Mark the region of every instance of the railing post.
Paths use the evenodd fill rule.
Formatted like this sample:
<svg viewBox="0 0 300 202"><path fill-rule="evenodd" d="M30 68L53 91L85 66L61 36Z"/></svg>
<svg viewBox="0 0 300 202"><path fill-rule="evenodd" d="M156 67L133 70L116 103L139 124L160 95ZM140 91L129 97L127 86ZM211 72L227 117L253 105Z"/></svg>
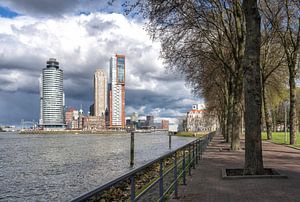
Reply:
<svg viewBox="0 0 300 202"><path fill-rule="evenodd" d="M202 160L203 144L203 140L201 138L200 143L200 160Z"/></svg>
<svg viewBox="0 0 300 202"><path fill-rule="evenodd" d="M195 145L193 141L192 146L192 151L193 151L192 155L193 161L192 160L193 164L192 162L193 168L194 170L195 168Z"/></svg>
<svg viewBox="0 0 300 202"><path fill-rule="evenodd" d="M186 185L186 164L185 153L186 149L184 147L183 154L183 159L182 163L183 173L183 185Z"/></svg>
<svg viewBox="0 0 300 202"><path fill-rule="evenodd" d="M198 164L198 140L196 140L195 144L196 142L196 164Z"/></svg>
<svg viewBox="0 0 300 202"><path fill-rule="evenodd" d="M190 143L189 145L189 167L188 165L189 173L189 177L191 174L191 152Z"/></svg>
<svg viewBox="0 0 300 202"><path fill-rule="evenodd" d="M160 201L163 201L163 191L164 193L163 188L163 161L161 158L160 163L160 169L159 174L160 174L159 189L159 195Z"/></svg>
<svg viewBox="0 0 300 202"><path fill-rule="evenodd" d="M175 199L179 198L178 197L178 186L177 171L177 154L175 151L174 158L174 178L175 182L174 183L174 187Z"/></svg>
<svg viewBox="0 0 300 202"><path fill-rule="evenodd" d="M171 134L173 133L169 132L169 149L171 149L171 137L172 139Z"/></svg>
<svg viewBox="0 0 300 202"><path fill-rule="evenodd" d="M131 132L131 137L130 152L130 166L132 167L134 164L134 132Z"/></svg>
<svg viewBox="0 0 300 202"><path fill-rule="evenodd" d="M136 201L135 200L135 182L134 173L130 178L131 183L131 187L130 192L131 192L130 197L132 202Z"/></svg>

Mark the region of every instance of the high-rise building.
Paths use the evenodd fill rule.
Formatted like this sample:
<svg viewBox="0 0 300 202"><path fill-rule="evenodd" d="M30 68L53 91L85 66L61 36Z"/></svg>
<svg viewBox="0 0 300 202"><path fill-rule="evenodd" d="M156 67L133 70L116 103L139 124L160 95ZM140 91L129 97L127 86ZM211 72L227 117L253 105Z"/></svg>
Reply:
<svg viewBox="0 0 300 202"><path fill-rule="evenodd" d="M125 128L125 123L126 125L125 118L125 56L116 54L115 56L111 57L110 61L108 89L109 111L109 128Z"/></svg>
<svg viewBox="0 0 300 202"><path fill-rule="evenodd" d="M89 114L88 112L89 116L95 116L94 105L93 103L91 106L90 104L89 110Z"/></svg>
<svg viewBox="0 0 300 202"><path fill-rule="evenodd" d="M150 127L154 126L154 116L153 115L149 115L147 116L146 117L146 125Z"/></svg>
<svg viewBox="0 0 300 202"><path fill-rule="evenodd" d="M105 117L105 111L107 107L107 78L104 70L102 69L97 69L94 75L94 111L93 116L101 116Z"/></svg>
<svg viewBox="0 0 300 202"><path fill-rule="evenodd" d="M41 93L41 115L40 120L41 126L45 129L60 129L64 128L64 104L63 81L63 71L59 67L59 63L55 58L50 58L47 62L46 68L43 69L42 74L40 87Z"/></svg>
<svg viewBox="0 0 300 202"><path fill-rule="evenodd" d="M41 74L39 79L39 83L40 97L40 114L39 125L42 126L43 124L43 82L42 78L43 80L43 75Z"/></svg>

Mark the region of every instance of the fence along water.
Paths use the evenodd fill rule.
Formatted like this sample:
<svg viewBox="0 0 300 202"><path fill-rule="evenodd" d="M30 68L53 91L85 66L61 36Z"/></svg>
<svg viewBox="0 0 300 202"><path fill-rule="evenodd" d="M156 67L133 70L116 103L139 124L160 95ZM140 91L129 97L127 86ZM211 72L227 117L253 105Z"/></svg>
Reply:
<svg viewBox="0 0 300 202"><path fill-rule="evenodd" d="M186 174L191 175L191 170L202 159L202 154L215 134L215 132L212 132L198 139L164 155L158 158L115 179L103 185L72 200L72 202L92 201L95 200L106 199L110 200L109 194L115 194L114 190L119 187L123 192L122 200L138 201L146 196L146 199L150 200L163 201L168 198L172 193L176 199L178 195L178 187L179 183L186 185ZM152 177L152 179L137 190L137 183L143 175L149 171L149 168L154 168L152 167L158 168L158 175ZM153 191L154 185L158 185L158 190ZM173 171L173 176L168 175ZM129 163L132 164L132 158ZM119 198L114 198L118 200ZM120 195L116 197L120 197Z"/></svg>

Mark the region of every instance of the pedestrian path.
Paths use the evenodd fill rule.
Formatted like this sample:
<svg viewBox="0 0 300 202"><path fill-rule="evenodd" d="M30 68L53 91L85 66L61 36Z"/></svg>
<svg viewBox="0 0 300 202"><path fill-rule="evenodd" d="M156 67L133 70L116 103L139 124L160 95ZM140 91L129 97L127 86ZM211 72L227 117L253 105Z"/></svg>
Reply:
<svg viewBox="0 0 300 202"><path fill-rule="evenodd" d="M252 179L244 179L224 180L221 176L221 168L242 168L244 164L244 149L236 152L229 151L229 144L224 142L223 138L219 135L216 135L213 140L204 153L203 158L194 170L192 170L192 176L187 179L187 185L181 185L179 188L179 199L171 199L172 202L181 201L188 201L227 202L244 202L248 201L263 202L300 202L300 150L295 149L281 145L276 144L265 141L263 143L263 150L264 168L272 168L287 176L287 179L270 178Z"/></svg>

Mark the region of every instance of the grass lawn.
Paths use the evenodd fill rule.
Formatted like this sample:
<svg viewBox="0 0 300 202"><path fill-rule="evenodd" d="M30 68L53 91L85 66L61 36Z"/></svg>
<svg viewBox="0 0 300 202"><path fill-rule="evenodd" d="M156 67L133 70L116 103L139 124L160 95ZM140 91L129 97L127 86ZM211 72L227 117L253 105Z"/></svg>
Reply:
<svg viewBox="0 0 300 202"><path fill-rule="evenodd" d="M285 144L289 145L290 137L289 138L289 134L287 131L286 136L284 132L273 132L272 135L272 142L278 143L281 144ZM296 140L296 144L291 146L294 146L298 148L300 148L300 133L298 133L297 136ZM266 140L267 139L267 135L266 132L263 132L262 135L262 140Z"/></svg>

